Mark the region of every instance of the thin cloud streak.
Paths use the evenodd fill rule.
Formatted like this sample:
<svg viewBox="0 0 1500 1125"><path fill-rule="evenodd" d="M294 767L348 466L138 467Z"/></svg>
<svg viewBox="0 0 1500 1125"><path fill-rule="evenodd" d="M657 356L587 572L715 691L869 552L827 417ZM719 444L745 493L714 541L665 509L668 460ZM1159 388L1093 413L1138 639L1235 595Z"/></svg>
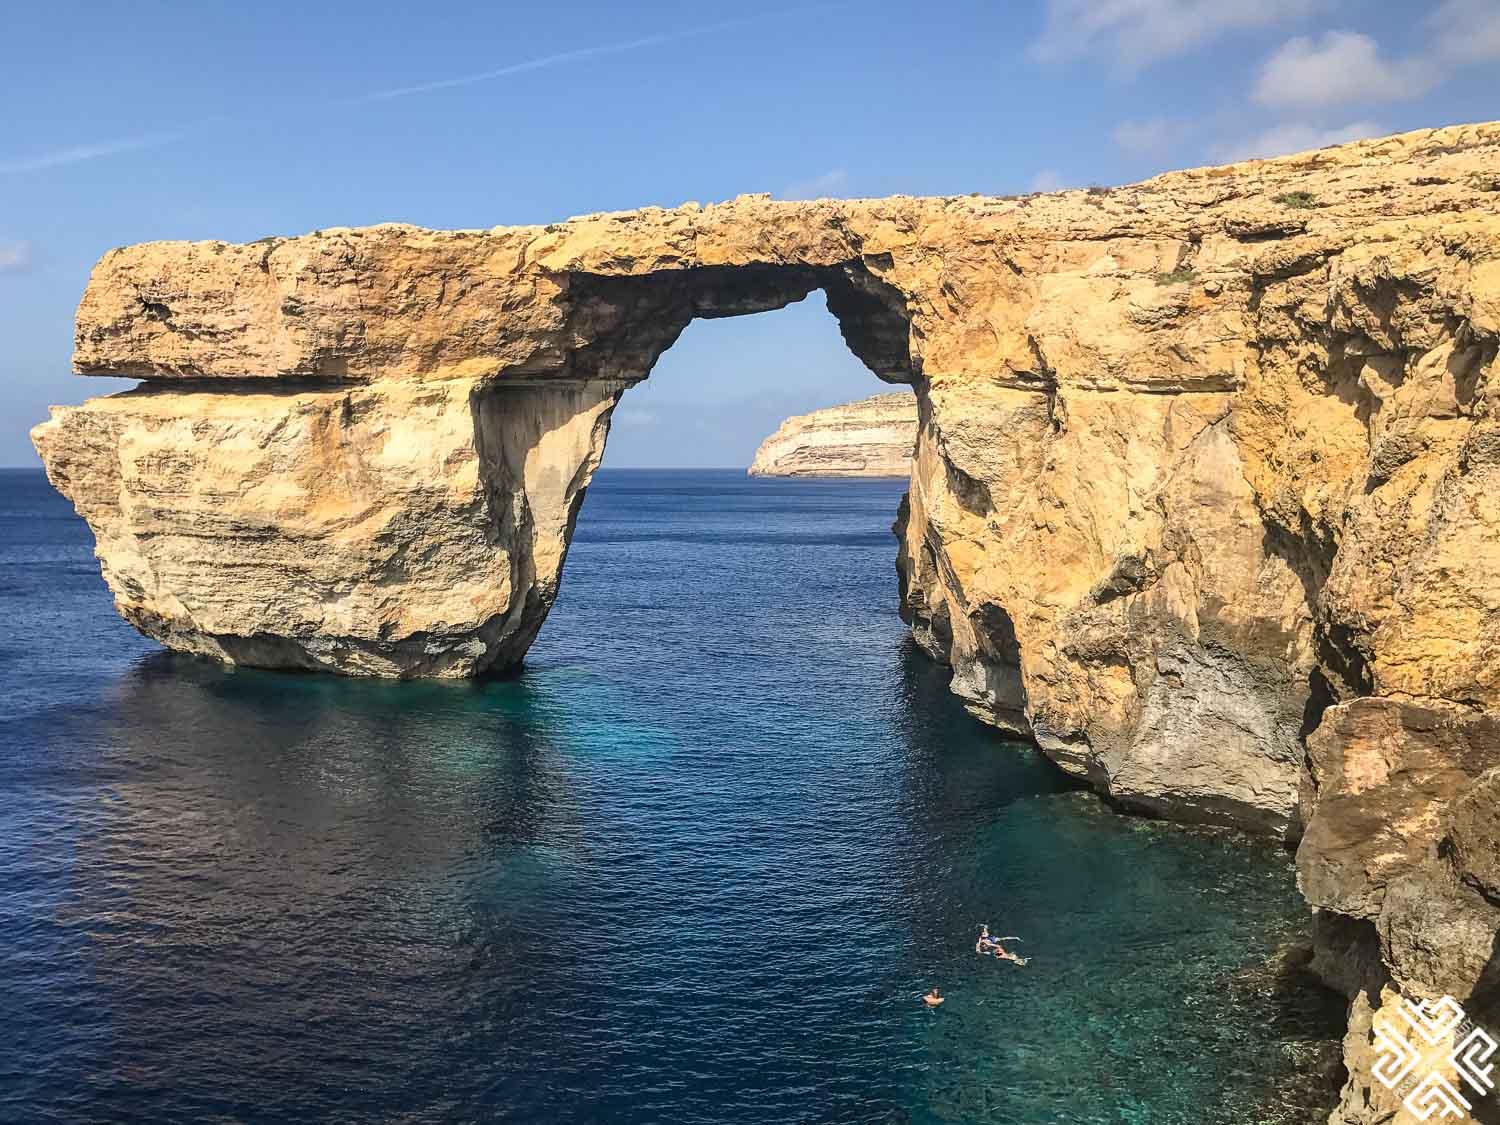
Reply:
<svg viewBox="0 0 1500 1125"><path fill-rule="evenodd" d="M848 1L784 9L678 31L658 33L616 43L583 47L526 60L489 71L383 90L324 103L330 106L353 106L476 84L583 60L638 50L748 26L769 23L788 18L850 7ZM173 143L184 138L193 129L185 127L174 132L126 138L92 144L79 145L31 156L0 160L0 175L32 172Z"/></svg>
<svg viewBox="0 0 1500 1125"><path fill-rule="evenodd" d="M628 52L749 26L774 22L787 18L850 7L848 1L777 10L677 31L663 32L611 44L603 44L569 50L522 61L489 71L388 89L341 100L336 104L357 105L476 84L576 61Z"/></svg>
<svg viewBox="0 0 1500 1125"><path fill-rule="evenodd" d="M341 100L338 104L358 105L486 82L521 73L538 70L569 62L640 49L685 38L693 31L673 34L659 34L615 44L600 45L563 52L528 60L490 71L385 90ZM716 30L727 25L714 25Z"/></svg>
<svg viewBox="0 0 1500 1125"><path fill-rule="evenodd" d="M0 175L36 171L168 144L182 138L183 132L172 133L120 139L92 144L78 145L46 153L0 161Z"/></svg>

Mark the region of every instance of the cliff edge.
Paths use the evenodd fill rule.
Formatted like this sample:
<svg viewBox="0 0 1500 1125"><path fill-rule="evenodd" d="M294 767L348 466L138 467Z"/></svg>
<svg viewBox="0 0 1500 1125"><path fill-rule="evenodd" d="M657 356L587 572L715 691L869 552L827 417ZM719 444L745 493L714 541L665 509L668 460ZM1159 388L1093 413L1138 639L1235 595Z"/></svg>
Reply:
<svg viewBox="0 0 1500 1125"><path fill-rule="evenodd" d="M878 395L788 418L759 446L747 473L756 476L908 477L918 422L915 396L905 392Z"/></svg>

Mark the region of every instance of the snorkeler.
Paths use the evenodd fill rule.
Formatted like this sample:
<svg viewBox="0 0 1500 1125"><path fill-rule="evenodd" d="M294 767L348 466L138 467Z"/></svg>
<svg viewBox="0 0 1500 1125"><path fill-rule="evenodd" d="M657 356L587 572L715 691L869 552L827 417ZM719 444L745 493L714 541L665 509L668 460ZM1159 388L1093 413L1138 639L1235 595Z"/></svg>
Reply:
<svg viewBox="0 0 1500 1125"><path fill-rule="evenodd" d="M1011 936L1002 938L990 934L987 924L982 924L980 930L980 935L976 943L975 950L977 954L993 956L998 959L1010 961L1023 967L1029 959L1005 949L1002 941L1009 940L1021 941L1018 937Z"/></svg>

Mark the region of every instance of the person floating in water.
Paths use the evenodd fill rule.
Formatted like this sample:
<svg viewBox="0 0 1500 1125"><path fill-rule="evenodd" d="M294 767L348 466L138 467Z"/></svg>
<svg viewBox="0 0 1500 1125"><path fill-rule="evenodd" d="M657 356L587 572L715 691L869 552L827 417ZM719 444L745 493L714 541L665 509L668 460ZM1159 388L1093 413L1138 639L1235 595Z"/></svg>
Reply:
<svg viewBox="0 0 1500 1125"><path fill-rule="evenodd" d="M1021 966L1025 965L1028 959L1006 950L1002 943L1006 940L1021 940L1015 937L1000 938L990 935L987 924L981 926L980 935L976 943L975 952L981 955L991 955L998 959L1007 960Z"/></svg>
<svg viewBox="0 0 1500 1125"><path fill-rule="evenodd" d="M934 987L926 994L922 998L923 1002L930 1008L934 1008L942 1004L945 999L938 988Z"/></svg>

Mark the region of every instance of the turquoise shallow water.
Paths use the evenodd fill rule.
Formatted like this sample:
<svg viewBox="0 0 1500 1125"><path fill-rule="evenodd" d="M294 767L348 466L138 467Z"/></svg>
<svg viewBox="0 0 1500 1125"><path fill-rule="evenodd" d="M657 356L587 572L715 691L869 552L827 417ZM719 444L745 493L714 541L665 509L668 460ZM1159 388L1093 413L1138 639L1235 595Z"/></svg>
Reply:
<svg viewBox="0 0 1500 1125"><path fill-rule="evenodd" d="M735 473L603 472L588 495L560 602L520 678L482 684L384 684L225 669L164 654L114 618L83 527L37 473L0 474L0 700L0 1023L11 1041L0 1057L0 1120L727 1122L1245 1122L1262 1092L1286 1081L1292 1066L1276 1028L1233 982L1303 916L1286 857L1274 848L1115 816L1026 748L1000 739L965 716L896 620L891 521L901 488L892 482L753 482ZM979 921L1024 938L1025 970L972 955ZM916 998L934 983L951 998L931 1013Z"/></svg>

